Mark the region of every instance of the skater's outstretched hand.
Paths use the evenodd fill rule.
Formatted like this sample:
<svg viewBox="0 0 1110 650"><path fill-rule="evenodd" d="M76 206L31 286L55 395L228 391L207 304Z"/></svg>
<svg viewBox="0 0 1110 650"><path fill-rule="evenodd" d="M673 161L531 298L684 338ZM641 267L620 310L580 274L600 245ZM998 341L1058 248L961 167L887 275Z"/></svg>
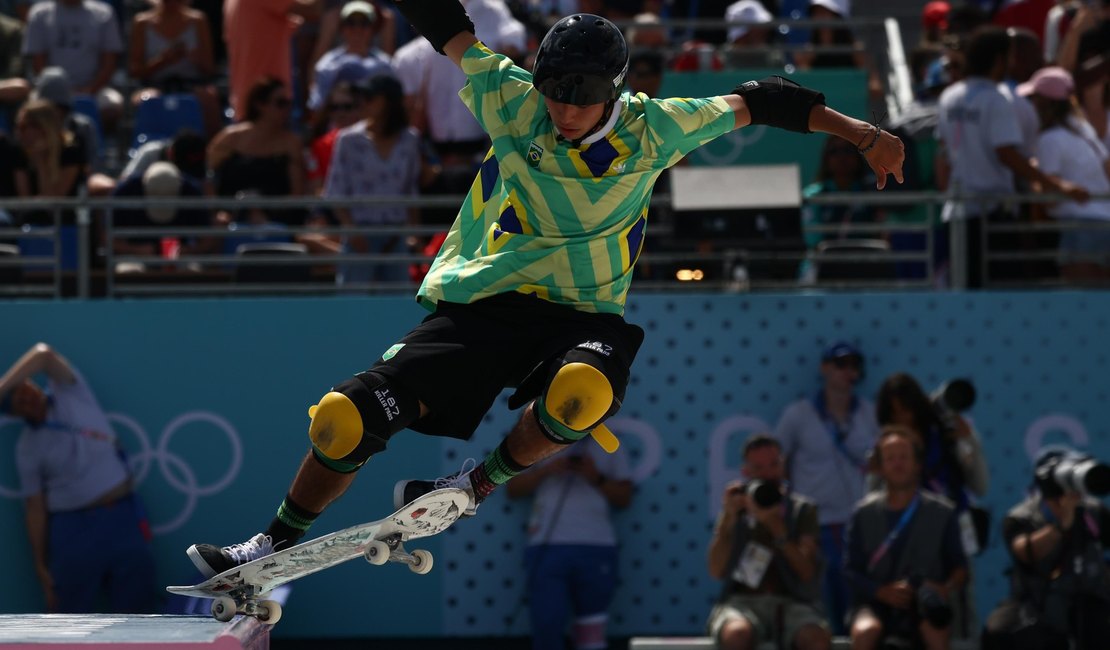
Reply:
<svg viewBox="0 0 1110 650"><path fill-rule="evenodd" d="M878 140L874 142L874 146L865 152L861 148L861 152L875 174L877 182L877 187L880 191L886 186L887 175L891 174L900 185L903 181L904 145L898 137L884 130L880 132ZM862 146L865 150L871 143L874 136L868 136L864 141Z"/></svg>

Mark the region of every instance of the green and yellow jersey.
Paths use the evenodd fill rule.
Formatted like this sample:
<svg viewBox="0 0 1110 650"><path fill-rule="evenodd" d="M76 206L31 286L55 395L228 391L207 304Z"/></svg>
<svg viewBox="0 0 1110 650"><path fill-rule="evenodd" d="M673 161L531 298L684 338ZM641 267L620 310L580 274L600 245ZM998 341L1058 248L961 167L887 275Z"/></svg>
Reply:
<svg viewBox="0 0 1110 650"><path fill-rule="evenodd" d="M649 199L658 175L697 147L734 129L735 117L723 98L657 100L625 93L616 102L611 128L600 138L576 148L558 135L530 73L512 64L511 60L477 43L466 52L461 64L469 83L458 93L491 137L492 146L439 253L417 294L419 302L432 310L439 300L465 304L499 293L518 291L588 312L623 313L633 267L643 242Z"/></svg>

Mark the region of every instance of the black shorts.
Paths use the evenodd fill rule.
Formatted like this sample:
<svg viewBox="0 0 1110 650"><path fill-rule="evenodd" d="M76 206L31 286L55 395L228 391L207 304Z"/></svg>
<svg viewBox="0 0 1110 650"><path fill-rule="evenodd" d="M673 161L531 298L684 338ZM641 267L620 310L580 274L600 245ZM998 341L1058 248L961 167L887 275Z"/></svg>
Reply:
<svg viewBox="0 0 1110 650"><path fill-rule="evenodd" d="M430 412L408 427L422 433L468 440L502 391L507 387L518 388L509 403L513 409L525 404L543 392L551 366L570 350L587 351L596 355L618 401L623 399L631 364L643 340L643 329L625 322L620 315L588 313L523 294L504 293L469 304L438 302L437 310L397 343L404 345L388 359L380 359L370 370L387 378L394 387L416 397Z"/></svg>

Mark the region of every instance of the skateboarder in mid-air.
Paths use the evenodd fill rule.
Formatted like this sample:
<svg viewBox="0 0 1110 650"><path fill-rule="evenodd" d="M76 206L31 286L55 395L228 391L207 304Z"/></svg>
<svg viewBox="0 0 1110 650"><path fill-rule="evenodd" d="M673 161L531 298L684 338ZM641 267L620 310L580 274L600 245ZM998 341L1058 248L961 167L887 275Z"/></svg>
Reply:
<svg viewBox="0 0 1110 650"><path fill-rule="evenodd" d="M700 145L747 124L762 124L803 133L819 131L843 137L858 148L884 188L889 174L902 181L903 143L878 127L826 108L823 95L776 76L743 83L721 96L696 99L651 99L622 92L629 57L625 38L610 21L585 13L558 20L541 42L531 74L476 40L473 24L457 0L402 0L396 5L419 32L463 70L468 82L459 94L492 138L492 145L455 222L416 297L432 313L367 370L334 386L310 411L310 449L268 529L245 542L229 546L193 545L187 554L208 577L296 543L324 509L347 489L359 468L401 429L468 440L504 387L516 387L509 407L525 407L519 422L482 463L434 481L410 480L398 482L393 495L398 507L437 487L459 487L469 494L469 515L494 489L533 464L591 433L606 433L602 423L619 409L644 331L622 319L626 295L643 239L650 193L658 175Z"/></svg>

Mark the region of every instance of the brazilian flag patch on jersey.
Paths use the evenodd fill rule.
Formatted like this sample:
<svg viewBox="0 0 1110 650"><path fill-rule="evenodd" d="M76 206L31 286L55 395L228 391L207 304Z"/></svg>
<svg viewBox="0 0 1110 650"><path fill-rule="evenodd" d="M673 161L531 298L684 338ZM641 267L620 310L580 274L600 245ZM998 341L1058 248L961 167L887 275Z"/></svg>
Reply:
<svg viewBox="0 0 1110 650"><path fill-rule="evenodd" d="M544 152L543 148L539 146L536 142L532 141L529 147L527 157L529 164L533 167L537 167Z"/></svg>

